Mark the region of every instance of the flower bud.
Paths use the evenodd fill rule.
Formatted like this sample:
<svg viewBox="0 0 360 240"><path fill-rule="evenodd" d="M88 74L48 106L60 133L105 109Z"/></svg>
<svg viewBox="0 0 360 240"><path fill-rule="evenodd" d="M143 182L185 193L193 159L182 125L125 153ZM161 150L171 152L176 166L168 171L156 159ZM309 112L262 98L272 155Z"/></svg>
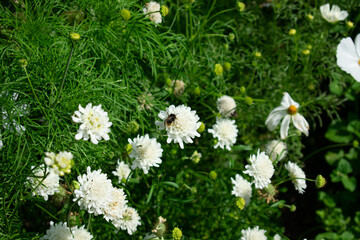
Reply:
<svg viewBox="0 0 360 240"><path fill-rule="evenodd" d="M229 45L228 44L224 44L224 49L227 50L229 49Z"/></svg>
<svg viewBox="0 0 360 240"><path fill-rule="evenodd" d="M165 83L167 86L171 86L172 84L172 80L169 78L167 78L165 82Z"/></svg>
<svg viewBox="0 0 360 240"><path fill-rule="evenodd" d="M234 33L229 33L228 37L231 42L234 41L235 37Z"/></svg>
<svg viewBox="0 0 360 240"><path fill-rule="evenodd" d="M201 91L200 92L200 87L196 86L198 87L195 87L193 91L195 95L200 95Z"/></svg>
<svg viewBox="0 0 360 240"><path fill-rule="evenodd" d="M321 175L319 175L316 177L315 184L318 189L324 187L326 184L326 179Z"/></svg>
<svg viewBox="0 0 360 240"><path fill-rule="evenodd" d="M172 232L172 236L174 240L180 240L182 236L182 231L177 227L175 227Z"/></svg>
<svg viewBox="0 0 360 240"><path fill-rule="evenodd" d="M296 210L296 206L295 205L291 205L290 207L290 211L293 212L297 211Z"/></svg>
<svg viewBox="0 0 360 240"><path fill-rule="evenodd" d="M130 143L126 145L126 150L127 154L131 154L132 150L132 146Z"/></svg>
<svg viewBox="0 0 360 240"><path fill-rule="evenodd" d="M79 40L80 40L80 35L77 33L71 33L70 36L71 40L73 40L75 42Z"/></svg>
<svg viewBox="0 0 360 240"><path fill-rule="evenodd" d="M240 197L238 199L237 197L236 203L237 207L241 210L243 210L245 206L245 202L246 203L244 198Z"/></svg>
<svg viewBox="0 0 360 240"><path fill-rule="evenodd" d="M209 178L212 180L215 180L217 177L217 173L215 171L211 171L209 174Z"/></svg>
<svg viewBox="0 0 360 240"><path fill-rule="evenodd" d="M191 155L190 159L196 164L199 162L202 156L202 154L197 152L196 149L192 155Z"/></svg>
<svg viewBox="0 0 360 240"><path fill-rule="evenodd" d="M223 69L226 71L230 71L231 68L231 64L229 62L225 62L223 65Z"/></svg>
<svg viewBox="0 0 360 240"><path fill-rule="evenodd" d="M71 185L73 189L79 189L80 187L80 183L75 180L73 180Z"/></svg>
<svg viewBox="0 0 360 240"><path fill-rule="evenodd" d="M302 51L302 54L305 55L309 55L310 54L310 50L308 49L306 49Z"/></svg>
<svg viewBox="0 0 360 240"><path fill-rule="evenodd" d="M162 5L161 8L161 10L160 11L162 16L164 17L168 15L169 14L169 10L167 6Z"/></svg>
<svg viewBox="0 0 360 240"><path fill-rule="evenodd" d="M224 74L223 73L223 67L219 64L215 64L215 66L214 71L217 76Z"/></svg>
<svg viewBox="0 0 360 240"><path fill-rule="evenodd" d="M252 98L247 96L246 98L245 96L245 101L248 105L252 105L253 101L253 99Z"/></svg>
<svg viewBox="0 0 360 240"><path fill-rule="evenodd" d="M198 127L197 132L201 133L202 132L205 130L205 125L202 121L201 124L199 128Z"/></svg>
<svg viewBox="0 0 360 240"><path fill-rule="evenodd" d="M123 20L127 21L131 18L131 14L129 10L127 9L122 9L120 13L121 16Z"/></svg>
<svg viewBox="0 0 360 240"><path fill-rule="evenodd" d="M25 68L28 64L28 61L25 59L21 59L20 58L19 63L21 66L21 67Z"/></svg>
<svg viewBox="0 0 360 240"><path fill-rule="evenodd" d="M357 148L359 146L359 142L356 140L354 140L353 143L353 147Z"/></svg>
<svg viewBox="0 0 360 240"><path fill-rule="evenodd" d="M254 55L255 57L260 58L261 58L262 54L259 52L255 52Z"/></svg>
<svg viewBox="0 0 360 240"><path fill-rule="evenodd" d="M350 27L350 29L354 27L354 26L353 22L349 21L347 21L346 24L349 29Z"/></svg>
<svg viewBox="0 0 360 240"><path fill-rule="evenodd" d="M289 31L289 35L295 35L296 33L296 29L290 29Z"/></svg>
<svg viewBox="0 0 360 240"><path fill-rule="evenodd" d="M309 14L307 14L306 17L309 21L312 21L314 17L313 15Z"/></svg>
<svg viewBox="0 0 360 240"><path fill-rule="evenodd" d="M139 129L140 127L139 125L136 121L132 120L134 121L130 121L127 125L128 132L132 133L136 133Z"/></svg>
<svg viewBox="0 0 360 240"><path fill-rule="evenodd" d="M247 89L243 86L241 86L240 91L243 95L244 94L246 90Z"/></svg>
<svg viewBox="0 0 360 240"><path fill-rule="evenodd" d="M245 9L246 5L242 2L237 2L237 7L240 12L243 12Z"/></svg>

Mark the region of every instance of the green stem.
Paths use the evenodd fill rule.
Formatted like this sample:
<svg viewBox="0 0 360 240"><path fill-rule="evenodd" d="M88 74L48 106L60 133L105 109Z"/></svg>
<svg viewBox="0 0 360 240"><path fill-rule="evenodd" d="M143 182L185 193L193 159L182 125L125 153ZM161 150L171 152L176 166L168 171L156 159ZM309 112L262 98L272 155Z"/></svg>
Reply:
<svg viewBox="0 0 360 240"><path fill-rule="evenodd" d="M336 144L328 146L327 146L319 149L310 154L303 159L303 163L304 162L311 157L320 152L328 149L334 148L347 146L351 146L353 144Z"/></svg>

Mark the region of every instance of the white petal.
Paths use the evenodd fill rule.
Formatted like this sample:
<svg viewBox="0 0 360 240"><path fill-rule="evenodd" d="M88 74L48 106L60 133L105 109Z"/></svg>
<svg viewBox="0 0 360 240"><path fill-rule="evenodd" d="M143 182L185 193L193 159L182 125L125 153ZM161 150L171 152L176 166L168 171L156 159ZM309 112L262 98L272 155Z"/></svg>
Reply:
<svg viewBox="0 0 360 240"><path fill-rule="evenodd" d="M357 55L358 56L360 56L360 34L357 34L356 38L355 39L355 47Z"/></svg>
<svg viewBox="0 0 360 240"><path fill-rule="evenodd" d="M76 134L75 137L76 140L80 140L83 136L83 134L84 133L80 132Z"/></svg>
<svg viewBox="0 0 360 240"><path fill-rule="evenodd" d="M330 12L330 4L324 4L326 5L322 5L320 8L321 13L324 14L324 13L327 14Z"/></svg>
<svg viewBox="0 0 360 240"><path fill-rule="evenodd" d="M287 108L288 108L292 105L294 105L297 109L299 106L299 104L292 99L290 95L286 92L284 92L284 95L281 101L281 105Z"/></svg>
<svg viewBox="0 0 360 240"><path fill-rule="evenodd" d="M338 19L340 21L341 21L347 18L348 16L348 12L346 11L341 11L339 16Z"/></svg>
<svg viewBox="0 0 360 240"><path fill-rule="evenodd" d="M273 131L279 123L282 118L287 114L287 110L283 107L282 106L275 108L269 115L265 122L265 124L271 132L272 131ZM276 110L281 108L280 107L283 109L281 110Z"/></svg>
<svg viewBox="0 0 360 240"><path fill-rule="evenodd" d="M355 49L355 47L354 43L350 37L349 37L342 39L337 47L337 58L339 59L338 55L344 56L348 56L348 58L352 58L356 61L360 60L359 59L359 57Z"/></svg>
<svg viewBox="0 0 360 240"><path fill-rule="evenodd" d="M289 116L291 115L286 115L283 120L281 124L280 133L281 139L285 139L288 135L288 131L291 117Z"/></svg>
<svg viewBox="0 0 360 240"><path fill-rule="evenodd" d="M297 114L292 116L293 123L296 128L307 136L308 136L308 133L309 125L304 117L300 114Z"/></svg>

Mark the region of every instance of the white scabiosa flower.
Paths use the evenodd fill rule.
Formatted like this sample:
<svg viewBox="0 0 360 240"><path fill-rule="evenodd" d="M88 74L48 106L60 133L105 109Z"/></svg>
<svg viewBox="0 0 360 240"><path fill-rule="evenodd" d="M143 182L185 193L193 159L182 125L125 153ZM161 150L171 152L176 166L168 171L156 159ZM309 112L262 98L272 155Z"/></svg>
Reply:
<svg viewBox="0 0 360 240"><path fill-rule="evenodd" d="M125 163L126 162L120 161L118 160L116 171L111 172L118 177L118 179L119 183L123 183L124 185L125 180L126 180L131 172L130 166Z"/></svg>
<svg viewBox="0 0 360 240"><path fill-rule="evenodd" d="M291 120L296 128L301 132L308 136L309 124L303 116L297 112L300 105L292 99L290 95L286 91L281 101L281 105L272 110L267 118L265 123L269 130L273 131L279 123L281 119L283 119L281 125L280 131L281 139L285 139L288 135L289 124Z"/></svg>
<svg viewBox="0 0 360 240"><path fill-rule="evenodd" d="M50 225L50 229L47 230L46 233L41 239L46 240L91 240L93 237L83 226L79 228L76 226L71 228L67 227L67 223L66 222L62 222L55 224L51 220Z"/></svg>
<svg viewBox="0 0 360 240"><path fill-rule="evenodd" d="M261 152L261 154L259 149L257 155L251 155L249 160L251 164L245 166L246 170L246 171L243 172L255 178L254 179L253 183L255 183L255 187L258 189L262 189L268 186L271 182L271 180L270 180L274 173L274 168L272 162L267 155L263 152Z"/></svg>
<svg viewBox="0 0 360 240"><path fill-rule="evenodd" d="M184 81L180 80L172 80L171 83L171 90L173 90L173 94L177 97L178 97L182 96L185 90L185 85Z"/></svg>
<svg viewBox="0 0 360 240"><path fill-rule="evenodd" d="M104 218L108 221L113 221L117 219L119 219L123 217L123 213L127 207L126 204L127 203L126 196L123 190L117 188L113 188L112 191L112 201L108 204L104 210Z"/></svg>
<svg viewBox="0 0 360 240"><path fill-rule="evenodd" d="M279 140L271 140L265 147L265 151L266 153L270 158L273 162L282 160L286 155L287 153L287 148L285 143Z"/></svg>
<svg viewBox="0 0 360 240"><path fill-rule="evenodd" d="M144 136L138 136L132 140L128 138L128 142L133 146L131 152L129 156L134 160L131 168L134 169L139 168L143 170L146 175L152 166L157 167L161 164L162 160L161 160L163 149L161 148L161 144L157 142L155 138L150 139L148 133Z"/></svg>
<svg viewBox="0 0 360 240"><path fill-rule="evenodd" d="M104 214L104 209L106 209L108 205L112 202L113 192L113 187L111 181L108 179L106 174L101 173L101 170L91 171L91 167L87 167L87 174L83 174L82 176L78 176L78 182L80 183L80 187L74 191L75 197L72 201L77 202L81 209L85 209L90 213L94 213L94 215Z"/></svg>
<svg viewBox="0 0 360 240"><path fill-rule="evenodd" d="M33 189L32 194L33 196L38 195L42 196L46 201L48 200L48 196L54 195L55 193L60 192L60 186L59 182L60 178L58 174L55 173L53 169L51 169L47 168L45 171L45 165L43 164L36 168L32 165L32 172L34 175L34 177L28 177L27 179L29 183L28 187L34 188ZM46 176L45 178L43 177Z"/></svg>
<svg viewBox="0 0 360 240"><path fill-rule="evenodd" d="M78 132L75 136L75 139L78 140L82 139L87 140L90 138L92 143L97 144L100 139L109 140L110 138L108 134L110 131L110 127L112 124L112 122L109 122L108 113L103 110L100 105L93 107L90 102L84 109L80 104L79 107L79 111L75 111L74 116L72 116L72 120L76 123L81 123L80 128L79 126Z"/></svg>
<svg viewBox="0 0 360 240"><path fill-rule="evenodd" d="M173 143L179 143L180 148L184 149L184 143L191 143L193 142L192 138L201 136L197 131L201 124L199 117L197 115L195 110L191 110L191 108L183 105L177 106L172 105L165 110L167 111L161 111L158 116L163 120L154 122L159 128L161 130L166 129L168 137L167 143L175 142Z"/></svg>
<svg viewBox="0 0 360 240"><path fill-rule="evenodd" d="M224 118L217 118L217 119L216 123L212 126L212 129L208 129L208 132L213 134L213 138L217 138L218 141L214 146L215 149L219 147L223 149L225 148L230 151L233 144L235 144L237 136L238 130L234 120L232 120Z"/></svg>
<svg viewBox="0 0 360 240"><path fill-rule="evenodd" d="M245 231L245 229L241 231L242 235L241 240L266 240L267 238L265 234L266 230L260 229L259 230L259 226L257 226L252 229L249 226Z"/></svg>
<svg viewBox="0 0 360 240"><path fill-rule="evenodd" d="M146 16L147 17L153 22L157 23L157 24L162 22L162 17L160 11L160 4L156 2L152 1L150 2L145 4L145 8L143 8L143 11Z"/></svg>
<svg viewBox="0 0 360 240"><path fill-rule="evenodd" d="M79 228L77 226L72 228L71 229L75 240L89 240L93 239L93 237L90 232L89 232L86 230L84 225Z"/></svg>
<svg viewBox="0 0 360 240"><path fill-rule="evenodd" d="M232 97L224 95L217 100L217 108L221 115L225 117L229 117L233 116L236 112L236 103L234 99Z"/></svg>
<svg viewBox="0 0 360 240"><path fill-rule="evenodd" d="M236 197L240 197L244 198L245 202L245 205L248 205L252 196L252 192L251 183L246 180L241 176L238 174L236 174L235 179L231 178L232 184L233 182L233 187L232 194L236 196Z"/></svg>
<svg viewBox="0 0 360 240"><path fill-rule="evenodd" d="M64 151L57 154L56 154L52 152L47 152L45 153L46 157L44 158L45 164L54 169L55 173L60 174L58 175L62 176L66 173L70 173L71 172L71 168L74 164L73 157L72 153Z"/></svg>
<svg viewBox="0 0 360 240"><path fill-rule="evenodd" d="M292 181L296 190L301 194L303 194L305 191L306 187L307 187L305 178L306 178L304 171L295 163L291 162L287 162L289 163L285 164L285 168L287 169L289 173L289 177L292 178Z"/></svg>
<svg viewBox="0 0 360 240"><path fill-rule="evenodd" d="M281 240L281 236L279 234L275 234L273 238L273 240Z"/></svg>
<svg viewBox="0 0 360 240"><path fill-rule="evenodd" d="M119 229L120 228L123 230L127 230L128 234L131 235L135 232L138 226L141 225L140 218L137 212L134 208L128 207L123 211L122 218L119 218L113 221L113 225L117 228Z"/></svg>
<svg viewBox="0 0 360 240"><path fill-rule="evenodd" d="M334 23L338 21L341 21L347 18L348 14L348 12L344 10L342 12L341 10L337 5L333 5L330 11L330 4L326 4L321 6L320 7L320 11L323 18L327 21L331 23Z"/></svg>
<svg viewBox="0 0 360 240"><path fill-rule="evenodd" d="M337 61L337 65L344 71L349 74L358 82L360 82L360 34L358 34L355 39L355 45L354 43L350 37L344 38L341 40L337 47L337 55L336 53Z"/></svg>

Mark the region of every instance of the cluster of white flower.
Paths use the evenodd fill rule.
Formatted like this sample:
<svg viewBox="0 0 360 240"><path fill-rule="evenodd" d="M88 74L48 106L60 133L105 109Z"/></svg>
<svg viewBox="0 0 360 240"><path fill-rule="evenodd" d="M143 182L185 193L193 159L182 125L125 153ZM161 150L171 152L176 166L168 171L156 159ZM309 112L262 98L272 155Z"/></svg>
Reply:
<svg viewBox="0 0 360 240"><path fill-rule="evenodd" d="M126 180L127 180L131 172L130 166L126 164L126 163L122 161L118 161L117 168L115 169L117 170L112 172L114 175L118 177L118 182L123 184L124 185Z"/></svg>
<svg viewBox="0 0 360 240"><path fill-rule="evenodd" d="M103 110L100 105L93 107L90 102L84 109L80 104L79 107L79 111L75 111L74 116L72 116L72 120L76 123L81 123L81 124L75 137L76 140L84 139L86 142L90 137L92 144L98 144L99 140L103 139L108 141L110 138L108 134L110 132L110 128L113 122L109 122L108 113Z"/></svg>
<svg viewBox="0 0 360 240"><path fill-rule="evenodd" d="M32 189L32 194L33 196L37 195L41 196L47 201L49 196L53 195L57 192L60 192L60 184L59 182L60 178L58 174L52 169L46 168L45 170L45 165L43 164L38 167L33 166L31 167L34 177L27 177L28 182L27 186Z"/></svg>
<svg viewBox="0 0 360 240"><path fill-rule="evenodd" d="M157 142L155 138L150 139L148 133L144 136L138 136L132 140L128 139L129 144L131 144L132 148L131 152L129 156L134 159L133 163L131 167L133 169L139 168L143 170L146 175L152 166L157 167L161 164L162 160L161 160L163 149L161 148L161 144Z"/></svg>
<svg viewBox="0 0 360 240"><path fill-rule="evenodd" d="M173 104L164 111L162 111L157 115L163 120L154 122L159 128L161 130L166 129L168 137L167 143L175 142L173 143L179 143L180 148L184 149L184 143L191 143L193 142L192 138L201 136L197 131L201 124L201 122L199 122L199 118L194 110L189 107L182 105L175 107Z"/></svg>
<svg viewBox="0 0 360 240"><path fill-rule="evenodd" d="M131 234L136 231L137 226L141 224L139 215L136 210L128 206L127 205L126 195L122 189L115 188L107 177L108 176L100 171L102 170L91 171L90 167L87 168L87 173L80 176L78 176L79 188L74 191L75 196L73 201L78 203L81 209L84 209L95 215L103 215L106 220L111 222L116 228L126 230Z"/></svg>
<svg viewBox="0 0 360 240"><path fill-rule="evenodd" d="M286 155L287 153L287 148L285 143L279 140L271 140L265 147L265 151L266 153L270 158L273 162L282 160Z"/></svg>
<svg viewBox="0 0 360 240"><path fill-rule="evenodd" d="M145 4L145 8L143 8L144 15L145 13L147 18L148 17L151 21L156 23L157 24L162 22L162 17L160 11L160 4L156 2L152 1L150 2Z"/></svg>
<svg viewBox="0 0 360 240"><path fill-rule="evenodd" d="M65 152L58 152L60 153L56 154L53 152L47 152L45 153L46 157L44 159L46 165L53 168L55 172L61 176L63 176L66 172L67 174L71 172L71 168L74 164L73 157L72 153L64 151Z"/></svg>
<svg viewBox="0 0 360 240"><path fill-rule="evenodd" d="M231 97L225 95L217 99L217 108L221 115L225 117L230 117L234 115L236 111L236 103L234 99Z"/></svg>
<svg viewBox="0 0 360 240"><path fill-rule="evenodd" d="M68 227L66 222L62 222L55 224L51 220L50 225L50 229L47 230L46 233L41 239L46 240L89 240L93 239L93 237L85 228L85 226L80 227L76 226L71 228Z"/></svg>
<svg viewBox="0 0 360 240"><path fill-rule="evenodd" d="M306 178L304 171L295 163L291 162L287 162L289 163L285 164L285 168L289 171L289 177L291 178L296 190L301 194L303 194L307 186L306 187L306 182L305 178Z"/></svg>
<svg viewBox="0 0 360 240"><path fill-rule="evenodd" d="M213 138L217 138L218 142L214 145L215 150L218 146L219 147L223 149L225 148L230 151L232 146L235 144L237 136L238 130L234 120L232 120L224 118L217 118L216 122L213 126L212 125L213 129L208 129L208 132L213 134Z"/></svg>
<svg viewBox="0 0 360 240"><path fill-rule="evenodd" d="M267 155L263 152L261 152L261 154L259 149L257 155L251 155L249 160L251 164L245 166L246 170L244 173L249 175L250 176L254 177L254 181L251 183L254 183L256 188L258 189L262 189L268 186L271 182L271 180L270 180L274 173L274 168L272 162Z"/></svg>
<svg viewBox="0 0 360 240"><path fill-rule="evenodd" d="M266 240L267 238L265 234L267 230L259 229L259 226L256 226L253 228L248 227L246 230L244 229L241 231L242 235L241 240Z"/></svg>
<svg viewBox="0 0 360 240"><path fill-rule="evenodd" d="M241 176L238 174L236 174L235 179L231 178L232 184L233 182L233 187L232 194L236 196L236 197L240 197L244 198L246 206L247 205L248 205L252 196L252 192L251 183L246 180Z"/></svg>

